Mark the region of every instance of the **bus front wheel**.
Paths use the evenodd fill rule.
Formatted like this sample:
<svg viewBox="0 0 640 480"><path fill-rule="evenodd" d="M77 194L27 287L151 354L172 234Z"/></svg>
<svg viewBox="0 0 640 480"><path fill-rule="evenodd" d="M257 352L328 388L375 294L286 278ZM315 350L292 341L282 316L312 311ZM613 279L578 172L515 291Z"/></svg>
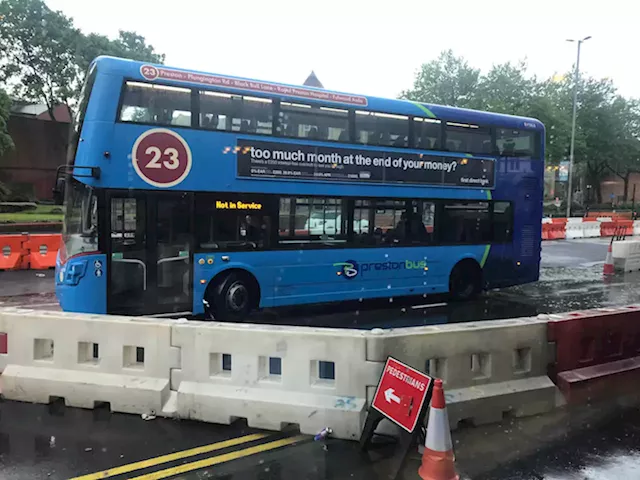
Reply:
<svg viewBox="0 0 640 480"><path fill-rule="evenodd" d="M453 300L462 301L472 300L479 295L482 287L482 272L477 262L470 260L464 260L456 264L450 275L449 286L450 294Z"/></svg>
<svg viewBox="0 0 640 480"><path fill-rule="evenodd" d="M212 309L213 316L216 320L229 321L238 321L247 317L256 304L256 294L255 283L249 275L236 272L231 272L224 275L214 283L213 288L208 289L209 291L206 297L207 302Z"/></svg>

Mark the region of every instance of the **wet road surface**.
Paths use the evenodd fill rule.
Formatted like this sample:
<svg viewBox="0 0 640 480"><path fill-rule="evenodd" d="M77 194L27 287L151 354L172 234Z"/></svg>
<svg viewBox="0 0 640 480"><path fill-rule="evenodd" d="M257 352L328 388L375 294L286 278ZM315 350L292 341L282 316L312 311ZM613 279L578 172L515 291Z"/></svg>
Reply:
<svg viewBox="0 0 640 480"><path fill-rule="evenodd" d="M614 418L606 418L593 424L586 424L569 431L561 438L541 447L533 454L490 471L484 474L472 477L476 480L633 480L640 479L640 412L637 407L619 412Z"/></svg>
<svg viewBox="0 0 640 480"><path fill-rule="evenodd" d="M0 404L0 477L4 480L59 479L78 478L92 480L100 478L129 479L173 478L192 479L262 479L267 480L345 478L371 478L373 466L359 458L356 443L333 440L314 442L312 437L298 435L294 432L269 432L248 428L240 423L225 426L186 421L159 419L146 421L137 416L110 413L106 410L86 410L66 408L58 405L35 405L6 401Z"/></svg>

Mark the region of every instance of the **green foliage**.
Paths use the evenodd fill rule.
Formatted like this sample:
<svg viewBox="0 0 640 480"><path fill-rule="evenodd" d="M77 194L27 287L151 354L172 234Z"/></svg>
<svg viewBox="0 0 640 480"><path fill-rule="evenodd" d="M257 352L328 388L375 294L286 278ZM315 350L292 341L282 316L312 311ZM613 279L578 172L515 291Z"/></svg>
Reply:
<svg viewBox="0 0 640 480"><path fill-rule="evenodd" d="M156 52L153 46L146 43L145 38L134 32L124 31L120 30L118 38L114 40L111 40L105 36L96 34L90 34L82 37L81 41L78 47L77 58L78 64L83 72L87 71L91 61L100 55L106 55L153 63L163 63L165 56Z"/></svg>
<svg viewBox="0 0 640 480"><path fill-rule="evenodd" d="M50 113L57 104L69 104L78 83L78 70L75 61L75 49L79 35L78 30L74 28L71 19L58 12L51 11L42 0L3 0L0 4L0 61L3 65L0 75L0 81L14 85L13 94L23 99L47 103Z"/></svg>
<svg viewBox="0 0 640 480"><path fill-rule="evenodd" d="M417 74L412 89L402 92L401 97L416 101L435 104L442 104L538 118L546 126L546 162L556 164L569 156L574 81L572 73L542 81L533 76L528 75L526 63L494 65L485 75L480 75L479 70L472 68L464 58L455 56L451 50L443 52L437 59L424 64ZM575 143L575 173L584 176L589 184L599 186L604 176L614 174L624 180L626 187L630 173L640 171L640 101L621 97L610 80L583 78L580 83ZM597 201L601 201L600 190L596 187Z"/></svg>
<svg viewBox="0 0 640 480"><path fill-rule="evenodd" d="M91 61L100 54L112 55L157 63L164 62L164 56L155 52L153 46L147 44L143 37L134 32L120 31L118 39L112 40L102 35L92 34L85 35L74 26L72 20L59 11L53 11L41 0L0 0L0 63L3 67L0 72L0 81L14 86L12 94L22 99L46 104L52 117L53 109L60 104L65 104L70 108L76 104L85 74Z"/></svg>
<svg viewBox="0 0 640 480"><path fill-rule="evenodd" d="M452 50L442 52L436 60L423 64L415 79L413 88L402 93L401 97L409 100L426 102L425 98L429 98L429 103L440 104L461 107L468 107L472 105L475 98L478 85L479 69L472 69L464 59L455 56Z"/></svg>
<svg viewBox="0 0 640 480"><path fill-rule="evenodd" d="M10 114L11 100L4 90L0 89L0 157L7 151L14 148L13 142L8 132L8 122Z"/></svg>

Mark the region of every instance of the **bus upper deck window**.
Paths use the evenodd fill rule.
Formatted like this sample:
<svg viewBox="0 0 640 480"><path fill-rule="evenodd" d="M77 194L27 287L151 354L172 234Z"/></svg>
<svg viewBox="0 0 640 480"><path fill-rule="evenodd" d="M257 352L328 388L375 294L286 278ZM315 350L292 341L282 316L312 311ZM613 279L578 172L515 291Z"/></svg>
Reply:
<svg viewBox="0 0 640 480"><path fill-rule="evenodd" d="M470 124L454 122L447 122L445 130L446 134L446 150L456 152L489 155L493 153L492 143L490 129L486 127Z"/></svg>
<svg viewBox="0 0 640 480"><path fill-rule="evenodd" d="M145 123L162 125L191 126L191 89L131 81L126 83L123 95L122 104L119 119L124 122Z"/></svg>
<svg viewBox="0 0 640 480"><path fill-rule="evenodd" d="M280 105L280 131L282 136L325 141L341 141L345 142L349 140L349 130L348 111L338 108L299 103L287 102L282 101Z"/></svg>
<svg viewBox="0 0 640 480"><path fill-rule="evenodd" d="M441 144L441 124L440 120L420 117L414 117L413 128L414 128L413 143L412 147L421 149L432 150L440 149Z"/></svg>
<svg viewBox="0 0 640 480"><path fill-rule="evenodd" d="M536 141L538 137L537 132L531 131L498 128L496 131L496 143L497 153L503 156L531 157L535 156L537 149Z"/></svg>
<svg viewBox="0 0 640 480"><path fill-rule="evenodd" d="M408 116L365 111L356 111L356 139L358 143L369 145L401 147L408 147L409 120Z"/></svg>
<svg viewBox="0 0 640 480"><path fill-rule="evenodd" d="M266 98L211 91L201 91L199 96L200 102L200 127L212 130L219 130L270 135L273 127L273 105L271 99Z"/></svg>

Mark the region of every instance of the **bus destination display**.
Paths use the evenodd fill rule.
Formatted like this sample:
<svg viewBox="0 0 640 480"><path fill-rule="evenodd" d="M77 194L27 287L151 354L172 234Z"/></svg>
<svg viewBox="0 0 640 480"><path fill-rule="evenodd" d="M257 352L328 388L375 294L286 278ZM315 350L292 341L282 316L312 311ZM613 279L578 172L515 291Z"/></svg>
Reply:
<svg viewBox="0 0 640 480"><path fill-rule="evenodd" d="M309 179L329 181L339 181L422 184L474 188L494 188L495 160L464 157L367 150L321 146L317 146L238 139L237 158L238 177L265 178Z"/></svg>

